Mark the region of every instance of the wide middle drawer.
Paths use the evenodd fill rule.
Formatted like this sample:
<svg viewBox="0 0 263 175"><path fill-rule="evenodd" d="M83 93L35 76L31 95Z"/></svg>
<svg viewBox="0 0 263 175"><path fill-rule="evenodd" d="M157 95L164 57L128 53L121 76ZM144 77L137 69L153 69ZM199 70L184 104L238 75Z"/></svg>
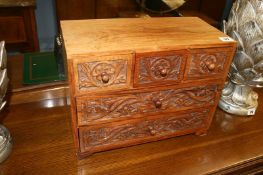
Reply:
<svg viewBox="0 0 263 175"><path fill-rule="evenodd" d="M206 86L188 87L176 89L171 89L161 90L146 92L139 92L122 95L116 95L97 97L84 96L76 98L77 111L78 121L78 126L86 125L116 121L121 120L155 114L171 112L207 106L214 105L217 99L218 85L208 85Z"/></svg>

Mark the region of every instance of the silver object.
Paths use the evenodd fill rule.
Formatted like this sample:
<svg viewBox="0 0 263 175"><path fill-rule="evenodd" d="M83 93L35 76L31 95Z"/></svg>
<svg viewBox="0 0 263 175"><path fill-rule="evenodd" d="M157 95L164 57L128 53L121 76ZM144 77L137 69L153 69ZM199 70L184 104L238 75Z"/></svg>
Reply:
<svg viewBox="0 0 263 175"><path fill-rule="evenodd" d="M4 99L7 89L9 80L7 76L7 70L6 66L7 62L7 57L5 47L4 48L5 44L3 40L1 43L0 41L0 111L3 109L6 104L5 97ZM6 127L5 127L2 125L0 125L0 163L4 161L8 157L11 152L12 148L12 139L9 132Z"/></svg>
<svg viewBox="0 0 263 175"><path fill-rule="evenodd" d="M6 127L5 127L2 125L0 125L0 163L7 159L7 158L10 154L12 149L12 139L9 132Z"/></svg>
<svg viewBox="0 0 263 175"><path fill-rule="evenodd" d="M258 105L257 101L258 97L257 93L252 90L255 87L263 87L263 0L237 0L233 5L227 23L225 20L223 23L223 31L237 41L238 45L236 54L232 63L229 70L228 79L222 92L222 95L219 103L219 107L227 112L234 114L241 115L254 115Z"/></svg>

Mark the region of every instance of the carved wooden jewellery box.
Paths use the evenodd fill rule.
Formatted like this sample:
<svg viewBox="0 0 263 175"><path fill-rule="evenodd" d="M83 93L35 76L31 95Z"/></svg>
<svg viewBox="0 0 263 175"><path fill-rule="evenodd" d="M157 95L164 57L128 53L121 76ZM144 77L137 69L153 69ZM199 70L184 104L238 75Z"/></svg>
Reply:
<svg viewBox="0 0 263 175"><path fill-rule="evenodd" d="M74 138L77 154L81 157L97 152L117 148L193 133L202 134L208 130L220 96L235 49L236 43L221 32L196 17L180 17L178 18L161 18L107 19L62 21L61 25L67 64L71 97L71 113Z"/></svg>

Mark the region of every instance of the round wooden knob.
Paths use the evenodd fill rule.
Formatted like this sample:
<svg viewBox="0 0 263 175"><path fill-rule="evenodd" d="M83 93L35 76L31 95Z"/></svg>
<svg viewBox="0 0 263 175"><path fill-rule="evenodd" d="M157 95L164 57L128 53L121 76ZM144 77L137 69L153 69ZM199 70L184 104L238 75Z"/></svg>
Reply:
<svg viewBox="0 0 263 175"><path fill-rule="evenodd" d="M167 75L167 69L162 69L160 70L160 74L163 78L164 77Z"/></svg>
<svg viewBox="0 0 263 175"><path fill-rule="evenodd" d="M151 135L156 135L157 133L157 131L151 126L148 127Z"/></svg>
<svg viewBox="0 0 263 175"><path fill-rule="evenodd" d="M216 66L215 63L206 63L207 68L211 71L213 71L214 70Z"/></svg>
<svg viewBox="0 0 263 175"><path fill-rule="evenodd" d="M109 82L109 78L110 78L108 74L104 72L101 74L102 83L103 82L104 83L108 83Z"/></svg>
<svg viewBox="0 0 263 175"><path fill-rule="evenodd" d="M156 135L157 133L158 132L154 130L150 130L151 135Z"/></svg>
<svg viewBox="0 0 263 175"><path fill-rule="evenodd" d="M159 100L155 100L154 103L156 108L161 108L162 106L162 102L158 99Z"/></svg>

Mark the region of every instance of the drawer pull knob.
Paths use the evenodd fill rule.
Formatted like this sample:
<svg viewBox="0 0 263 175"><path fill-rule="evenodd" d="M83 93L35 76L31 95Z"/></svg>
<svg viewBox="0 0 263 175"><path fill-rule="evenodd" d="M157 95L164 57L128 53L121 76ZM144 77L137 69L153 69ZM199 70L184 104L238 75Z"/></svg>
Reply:
<svg viewBox="0 0 263 175"><path fill-rule="evenodd" d="M159 100L154 100L154 104L156 108L160 109L162 106L162 102L158 99Z"/></svg>
<svg viewBox="0 0 263 175"><path fill-rule="evenodd" d="M206 61L206 65L209 70L212 71L214 70L216 66L215 63L207 62Z"/></svg>
<svg viewBox="0 0 263 175"><path fill-rule="evenodd" d="M107 73L103 72L102 74L101 72L101 78L103 83L108 83L109 81L109 75Z"/></svg>
<svg viewBox="0 0 263 175"><path fill-rule="evenodd" d="M148 127L151 135L153 135L153 136L157 134L157 131L151 126Z"/></svg>
<svg viewBox="0 0 263 175"><path fill-rule="evenodd" d="M160 75L163 77L167 76L167 69L161 69L160 71Z"/></svg>

